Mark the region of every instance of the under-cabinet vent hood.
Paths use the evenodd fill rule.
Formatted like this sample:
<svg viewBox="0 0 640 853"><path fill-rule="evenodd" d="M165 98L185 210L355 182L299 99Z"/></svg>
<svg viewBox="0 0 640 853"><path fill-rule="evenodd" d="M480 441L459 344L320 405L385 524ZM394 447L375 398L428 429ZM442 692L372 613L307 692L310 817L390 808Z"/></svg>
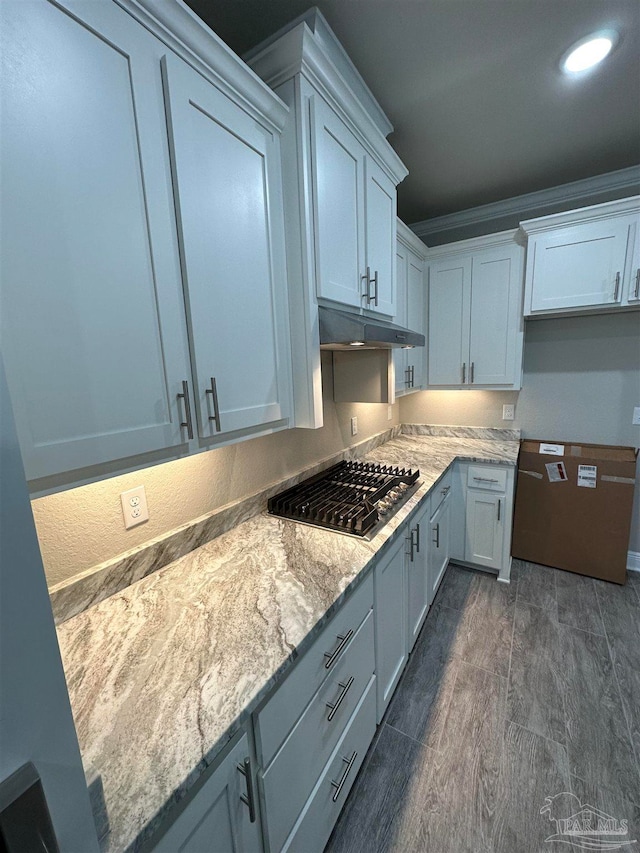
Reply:
<svg viewBox="0 0 640 853"><path fill-rule="evenodd" d="M320 306L319 312L320 349L331 350L388 349L400 347L425 346L424 335L387 322Z"/></svg>

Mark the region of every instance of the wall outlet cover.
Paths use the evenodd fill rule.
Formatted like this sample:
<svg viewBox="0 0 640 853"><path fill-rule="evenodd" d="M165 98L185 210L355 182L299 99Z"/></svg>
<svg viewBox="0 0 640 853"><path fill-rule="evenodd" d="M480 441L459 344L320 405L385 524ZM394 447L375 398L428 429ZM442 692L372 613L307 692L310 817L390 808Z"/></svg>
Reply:
<svg viewBox="0 0 640 853"><path fill-rule="evenodd" d="M356 436L358 432L358 428L357 417L355 416L351 418L351 432L352 436Z"/></svg>
<svg viewBox="0 0 640 853"><path fill-rule="evenodd" d="M393 416L393 407L392 405L388 405L387 410L387 420L392 420Z"/></svg>
<svg viewBox="0 0 640 853"><path fill-rule="evenodd" d="M142 485L121 493L121 501L125 528L129 529L142 523L147 521L149 517L145 489Z"/></svg>
<svg viewBox="0 0 640 853"><path fill-rule="evenodd" d="M503 407L503 411L502 420L514 420L515 412L515 404L504 404Z"/></svg>

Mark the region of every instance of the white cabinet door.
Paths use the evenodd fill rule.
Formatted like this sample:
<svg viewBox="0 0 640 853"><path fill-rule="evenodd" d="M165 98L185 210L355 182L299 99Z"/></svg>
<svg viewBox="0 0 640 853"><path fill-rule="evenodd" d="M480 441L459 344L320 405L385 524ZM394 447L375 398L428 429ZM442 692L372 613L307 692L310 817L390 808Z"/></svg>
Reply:
<svg viewBox="0 0 640 853"><path fill-rule="evenodd" d="M69 3L72 15L59 6L44 2L2 4L2 120L1 303L2 345L28 479L34 479L180 444L187 440L176 398L189 374L171 195L165 121L159 61L166 48L113 3Z"/></svg>
<svg viewBox="0 0 640 853"><path fill-rule="evenodd" d="M625 294L623 298L623 304L638 307L640 304L640 222L636 221L630 230L630 242L633 247L629 256L629 264L626 273L626 281Z"/></svg>
<svg viewBox="0 0 640 853"><path fill-rule="evenodd" d="M416 255L409 250L407 268L407 325L411 330L421 333L425 333L426 319L426 291L424 277L424 262ZM410 370L410 390L418 390L424 385L425 347L416 347L407 351L407 364Z"/></svg>
<svg viewBox="0 0 640 853"><path fill-rule="evenodd" d="M533 259L529 262L530 290L529 313L547 312L556 310L595 306L620 305L627 241L630 223L625 217L592 222L585 222L569 227L559 228L529 240L529 252L533 254Z"/></svg>
<svg viewBox="0 0 640 853"><path fill-rule="evenodd" d="M257 808L255 797L255 780L249 767L250 780L239 770L239 765L244 767L249 751L246 733L154 847L154 853L235 853L262 850L259 825L256 815L251 823L249 807L241 798L253 799L253 806Z"/></svg>
<svg viewBox="0 0 640 853"><path fill-rule="evenodd" d="M469 337L471 278L471 256L435 261L430 265L428 307L429 321L428 344L428 384L435 387L465 384L469 375Z"/></svg>
<svg viewBox="0 0 640 853"><path fill-rule="evenodd" d="M451 501L449 495L441 504L430 521L429 540L429 606L433 602L449 561L450 553Z"/></svg>
<svg viewBox="0 0 640 853"><path fill-rule="evenodd" d="M472 267L469 369L469 383L479 385L510 385L514 383L515 350L519 319L521 311L520 299L521 289L516 286L515 278L520 270L518 255L520 249L515 246L511 248L502 248L479 252L473 256Z"/></svg>
<svg viewBox="0 0 640 853"><path fill-rule="evenodd" d="M407 311L407 283L409 250L401 243L397 241L396 250L396 313L394 319L394 324L406 327L408 326ZM408 390L407 355L408 350L401 348L394 348L393 353L395 380L395 391L397 397L403 394Z"/></svg>
<svg viewBox="0 0 640 853"><path fill-rule="evenodd" d="M317 296L359 308L363 306L365 263L364 194L364 152L359 143L333 111L318 96L312 102L314 215L316 255Z"/></svg>
<svg viewBox="0 0 640 853"><path fill-rule="evenodd" d="M379 722L398 682L407 660L406 611L405 549L405 537L401 536L386 556L375 567L375 643L378 721Z"/></svg>
<svg viewBox="0 0 640 853"><path fill-rule="evenodd" d="M396 312L395 258L396 244L396 187L383 171L368 155L365 166L366 173L365 196L366 250L366 262L370 278L368 298L363 302L363 307L392 317Z"/></svg>
<svg viewBox="0 0 640 853"><path fill-rule="evenodd" d="M478 565L501 570L503 562L502 555L504 542L505 496L468 489L466 500L466 529L465 560Z"/></svg>
<svg viewBox="0 0 640 853"><path fill-rule="evenodd" d="M430 548L429 543L429 503L427 499L425 508L409 525L406 561L407 573L407 596L408 600L407 639L409 651L413 648L427 613L430 604L429 565Z"/></svg>
<svg viewBox="0 0 640 853"><path fill-rule="evenodd" d="M205 438L221 433L254 428L286 417L286 374L279 342L283 336L284 303L278 311L278 295L284 284L285 271L281 248L282 206L278 211L279 149L276 137L178 58L168 55L163 63L170 120L170 138L184 282L200 437Z"/></svg>

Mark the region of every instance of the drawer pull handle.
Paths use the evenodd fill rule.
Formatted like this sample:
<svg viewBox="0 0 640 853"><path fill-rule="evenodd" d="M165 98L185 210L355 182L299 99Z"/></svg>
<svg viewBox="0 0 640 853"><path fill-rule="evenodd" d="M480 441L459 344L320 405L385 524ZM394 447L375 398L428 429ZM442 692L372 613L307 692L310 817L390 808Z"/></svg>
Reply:
<svg viewBox="0 0 640 853"><path fill-rule="evenodd" d="M436 535L436 539L432 540L433 542L436 546L436 548L440 548L439 529L439 523L437 523L435 529L434 527L434 531Z"/></svg>
<svg viewBox="0 0 640 853"><path fill-rule="evenodd" d="M416 526L416 550L419 554L420 552L420 525L419 522Z"/></svg>
<svg viewBox="0 0 640 853"><path fill-rule="evenodd" d="M345 635L337 635L337 639L340 641L334 652L325 652L324 655L328 659L325 664L325 669L330 669L346 646L353 635L353 630L349 629Z"/></svg>
<svg viewBox="0 0 640 853"><path fill-rule="evenodd" d="M498 500L497 515L497 521L500 522L501 518L501 499Z"/></svg>
<svg viewBox="0 0 640 853"><path fill-rule="evenodd" d="M255 799L251 769L250 757L246 757L243 763L237 765L237 770L245 776L246 784L246 794L240 794L241 801L247 805L249 810L249 819L251 823L256 823Z"/></svg>
<svg viewBox="0 0 640 853"><path fill-rule="evenodd" d="M357 757L357 752L354 751L351 757L349 758L342 757L343 762L347 765L339 781L331 780L331 785L336 789L332 797L332 801L336 802L340 795L342 789Z"/></svg>
<svg viewBox="0 0 640 853"><path fill-rule="evenodd" d="M339 685L342 689L340 695L334 703L326 703L326 705L330 710L326 721L331 721L334 717L347 694L354 681L354 677L352 675L346 683L339 682Z"/></svg>
<svg viewBox="0 0 640 853"><path fill-rule="evenodd" d="M498 483L499 481L498 479L481 477L474 476L473 479L476 481L492 483Z"/></svg>

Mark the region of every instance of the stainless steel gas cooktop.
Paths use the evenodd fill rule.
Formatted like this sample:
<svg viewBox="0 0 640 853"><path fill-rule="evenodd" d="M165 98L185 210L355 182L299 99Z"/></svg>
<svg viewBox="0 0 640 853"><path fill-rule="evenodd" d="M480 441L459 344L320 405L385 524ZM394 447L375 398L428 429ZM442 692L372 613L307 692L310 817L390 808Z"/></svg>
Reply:
<svg viewBox="0 0 640 853"><path fill-rule="evenodd" d="M370 540L419 487L419 469L408 469L371 463L344 461L324 471L269 499L268 510L271 514L314 526L332 530Z"/></svg>

